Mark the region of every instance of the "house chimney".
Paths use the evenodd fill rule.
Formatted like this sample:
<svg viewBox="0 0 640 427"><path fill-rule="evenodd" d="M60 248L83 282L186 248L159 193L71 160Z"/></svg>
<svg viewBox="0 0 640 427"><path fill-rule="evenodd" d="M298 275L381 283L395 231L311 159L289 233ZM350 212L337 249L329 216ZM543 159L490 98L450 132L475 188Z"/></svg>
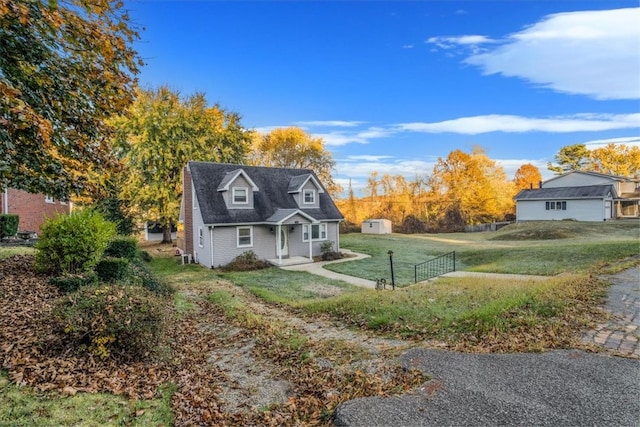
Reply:
<svg viewBox="0 0 640 427"><path fill-rule="evenodd" d="M533 188L533 183L530 183L530 190L534 189Z"/></svg>
<svg viewBox="0 0 640 427"><path fill-rule="evenodd" d="M542 187L543 182L541 181L539 181L539 188L543 188Z"/></svg>

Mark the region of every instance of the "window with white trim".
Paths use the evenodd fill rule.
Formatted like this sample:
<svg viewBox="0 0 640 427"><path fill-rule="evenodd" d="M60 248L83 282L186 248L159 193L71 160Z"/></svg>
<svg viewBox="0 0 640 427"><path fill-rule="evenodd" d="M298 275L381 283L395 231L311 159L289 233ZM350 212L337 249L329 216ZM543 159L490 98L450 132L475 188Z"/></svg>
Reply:
<svg viewBox="0 0 640 427"><path fill-rule="evenodd" d="M321 223L319 224L303 224L303 241L308 243L309 239L309 231L311 227L311 241L323 240L327 239L327 223Z"/></svg>
<svg viewBox="0 0 640 427"><path fill-rule="evenodd" d="M304 190L303 191L303 203L306 204L315 204L315 190L311 189L306 189Z"/></svg>
<svg viewBox="0 0 640 427"><path fill-rule="evenodd" d="M546 201L545 204L545 209L548 210L566 210L567 208L567 202L565 201Z"/></svg>
<svg viewBox="0 0 640 427"><path fill-rule="evenodd" d="M244 187L235 187L233 188L232 189L232 199L234 204L248 204L248 188Z"/></svg>
<svg viewBox="0 0 640 427"><path fill-rule="evenodd" d="M237 229L237 248L248 247L253 247L252 243L253 239L252 237L253 231L253 226L238 226Z"/></svg>
<svg viewBox="0 0 640 427"><path fill-rule="evenodd" d="M50 203L50 204L54 203L54 199L53 197L49 195L45 195L45 203Z"/></svg>
<svg viewBox="0 0 640 427"><path fill-rule="evenodd" d="M204 234L203 227L198 227L198 243L199 247L204 247Z"/></svg>

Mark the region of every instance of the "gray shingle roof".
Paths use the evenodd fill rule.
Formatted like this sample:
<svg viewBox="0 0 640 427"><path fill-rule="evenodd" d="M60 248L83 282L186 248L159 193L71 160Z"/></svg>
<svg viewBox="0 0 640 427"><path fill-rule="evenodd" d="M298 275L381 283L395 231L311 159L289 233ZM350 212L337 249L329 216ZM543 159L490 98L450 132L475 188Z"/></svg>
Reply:
<svg viewBox="0 0 640 427"><path fill-rule="evenodd" d="M522 190L513 198L516 200L538 200L569 199L590 199L607 197L611 194L614 195L614 190L612 185L593 185L591 186L569 187L544 188L528 190Z"/></svg>
<svg viewBox="0 0 640 427"><path fill-rule="evenodd" d="M318 220L342 220L343 217L326 191L319 193L319 208L307 209L301 209L295 201L292 195L288 193L290 182L298 177L312 175L318 183L320 182L312 171L308 169L274 168L203 162L189 162L188 166L191 172L193 184L204 223L208 225L222 224L259 223L267 222L279 209L283 212L292 212L289 210L299 210ZM240 209L228 210L221 193L217 191L220 184L224 180L227 173L242 169L260 190L254 193L254 209Z"/></svg>
<svg viewBox="0 0 640 427"><path fill-rule="evenodd" d="M296 192L298 192L300 189L306 182L310 177L310 174L303 174L305 175L301 175L292 177L289 183L288 190L289 193Z"/></svg>

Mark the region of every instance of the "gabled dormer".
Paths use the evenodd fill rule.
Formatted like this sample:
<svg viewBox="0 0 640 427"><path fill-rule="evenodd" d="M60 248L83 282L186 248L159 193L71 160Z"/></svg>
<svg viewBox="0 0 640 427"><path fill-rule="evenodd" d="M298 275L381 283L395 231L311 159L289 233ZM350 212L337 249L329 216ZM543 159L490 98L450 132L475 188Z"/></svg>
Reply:
<svg viewBox="0 0 640 427"><path fill-rule="evenodd" d="M254 209L254 193L260 190L243 169L238 169L233 171L226 173L219 185L217 191L222 193L227 209Z"/></svg>
<svg viewBox="0 0 640 427"><path fill-rule="evenodd" d="M319 195L325 191L315 177L311 173L297 176L291 178L288 187L288 193L293 196L299 208L306 209L319 208Z"/></svg>

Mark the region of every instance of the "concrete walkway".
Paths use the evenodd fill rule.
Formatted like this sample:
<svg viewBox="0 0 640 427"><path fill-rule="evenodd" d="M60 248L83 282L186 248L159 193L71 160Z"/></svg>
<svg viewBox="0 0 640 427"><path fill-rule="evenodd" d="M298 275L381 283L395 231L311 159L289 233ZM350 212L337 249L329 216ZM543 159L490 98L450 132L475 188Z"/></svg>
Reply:
<svg viewBox="0 0 640 427"><path fill-rule="evenodd" d="M323 265L352 261L371 257L368 255L354 252L343 249L341 251L349 256L348 258L338 259L340 260L318 262L279 267L285 270L294 271L304 271L321 276L337 280L341 280L356 286L372 289L375 289L375 281L356 277L331 271L323 268Z"/></svg>

